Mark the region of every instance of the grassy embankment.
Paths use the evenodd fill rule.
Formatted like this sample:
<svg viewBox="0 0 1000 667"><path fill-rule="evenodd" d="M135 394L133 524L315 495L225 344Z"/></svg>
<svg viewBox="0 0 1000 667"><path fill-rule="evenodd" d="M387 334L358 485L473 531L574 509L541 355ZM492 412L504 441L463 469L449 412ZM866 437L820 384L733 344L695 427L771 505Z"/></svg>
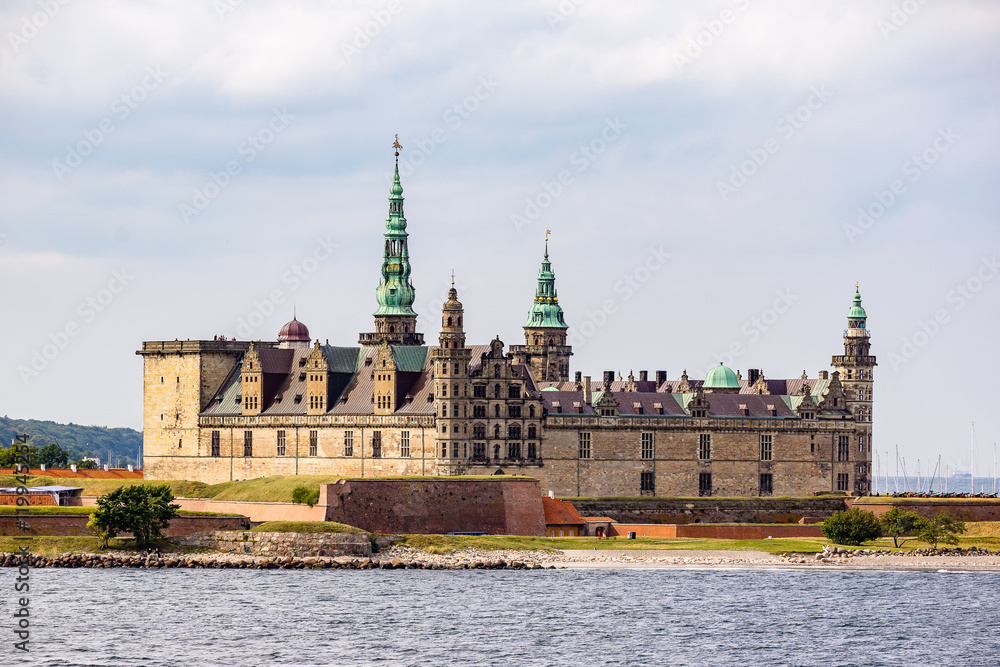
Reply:
<svg viewBox="0 0 1000 667"><path fill-rule="evenodd" d="M308 533L360 533L367 532L358 528L344 524L333 522L313 521L269 521L252 528L250 532L285 532Z"/></svg>
<svg viewBox="0 0 1000 667"><path fill-rule="evenodd" d="M854 506L890 504L895 505L940 504L944 505L949 504L996 504L999 502L997 498L942 498L930 497L926 498L914 497L866 496L854 500Z"/></svg>

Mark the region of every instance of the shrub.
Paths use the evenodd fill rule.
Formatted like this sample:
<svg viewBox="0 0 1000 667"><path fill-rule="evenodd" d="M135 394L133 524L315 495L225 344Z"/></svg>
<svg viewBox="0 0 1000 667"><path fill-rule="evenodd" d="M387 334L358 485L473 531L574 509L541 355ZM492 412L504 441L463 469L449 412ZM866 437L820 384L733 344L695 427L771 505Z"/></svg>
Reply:
<svg viewBox="0 0 1000 667"><path fill-rule="evenodd" d="M822 523L822 529L825 536L834 543L857 546L864 542L876 539L880 536L881 532L878 521L873 513L855 508L844 511L837 512Z"/></svg>
<svg viewBox="0 0 1000 667"><path fill-rule="evenodd" d="M931 545L936 549L939 542L954 545L958 543L958 534L966 533L966 527L963 521L957 521L949 515L940 511L935 518L930 520L922 519L918 534L920 540Z"/></svg>
<svg viewBox="0 0 1000 667"><path fill-rule="evenodd" d="M292 493L292 499L294 503L308 504L311 507L317 503L319 498L319 488L311 490L307 487L303 486L297 486Z"/></svg>

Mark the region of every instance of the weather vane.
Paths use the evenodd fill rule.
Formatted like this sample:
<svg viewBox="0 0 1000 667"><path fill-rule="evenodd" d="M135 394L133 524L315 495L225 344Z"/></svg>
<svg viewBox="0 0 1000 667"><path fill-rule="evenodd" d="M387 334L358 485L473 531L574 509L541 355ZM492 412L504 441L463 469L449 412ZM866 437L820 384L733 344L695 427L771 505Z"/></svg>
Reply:
<svg viewBox="0 0 1000 667"><path fill-rule="evenodd" d="M551 231L552 230L546 229L545 236L545 254L547 257L547 245Z"/></svg>
<svg viewBox="0 0 1000 667"><path fill-rule="evenodd" d="M453 287L455 283L455 271L456 270L452 269L451 276L451 283Z"/></svg>
<svg viewBox="0 0 1000 667"><path fill-rule="evenodd" d="M398 134L396 134L394 143L392 147L396 150L394 150L394 154L398 159L399 153L399 152L402 147L398 140Z"/></svg>

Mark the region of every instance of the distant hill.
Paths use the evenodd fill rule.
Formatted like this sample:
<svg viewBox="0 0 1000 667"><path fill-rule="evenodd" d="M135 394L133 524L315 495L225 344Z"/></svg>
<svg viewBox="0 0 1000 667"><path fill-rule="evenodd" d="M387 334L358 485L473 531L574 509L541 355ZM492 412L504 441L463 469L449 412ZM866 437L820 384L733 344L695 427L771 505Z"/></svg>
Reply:
<svg viewBox="0 0 1000 667"><path fill-rule="evenodd" d="M71 423L63 424L51 421L27 420L12 419L5 416L0 418L0 446L9 447L14 436L28 434L30 443L40 448L48 443L55 443L70 452L70 460L86 457L99 457L102 464L109 463L107 451L111 450L111 467L137 465L137 455L141 451L142 433L133 429L125 428L112 428L101 426L83 426Z"/></svg>

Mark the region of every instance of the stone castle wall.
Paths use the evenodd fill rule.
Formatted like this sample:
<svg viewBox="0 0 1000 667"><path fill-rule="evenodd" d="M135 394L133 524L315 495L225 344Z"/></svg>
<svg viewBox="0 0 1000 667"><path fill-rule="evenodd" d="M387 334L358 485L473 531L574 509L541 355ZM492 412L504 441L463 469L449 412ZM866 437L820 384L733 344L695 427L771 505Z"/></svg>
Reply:
<svg viewBox="0 0 1000 667"><path fill-rule="evenodd" d="M264 556L296 557L351 556L370 556L372 552L370 539L366 533L296 533L274 532L232 531L208 531L187 536L173 541L183 545L236 553Z"/></svg>
<svg viewBox="0 0 1000 667"><path fill-rule="evenodd" d="M79 536L94 537L95 533L87 524L90 518L90 514L70 514L62 515L50 514L33 516L29 514L28 519L23 519L29 526L28 534L36 536ZM167 537L176 537L209 530L239 530L248 526L246 517L181 516L171 520L168 526L162 533ZM0 536L17 536L26 534L16 525L17 515L0 515ZM123 533L118 537L130 537L131 533Z"/></svg>
<svg viewBox="0 0 1000 667"><path fill-rule="evenodd" d="M814 498L695 498L571 499L572 503L583 517L605 516L624 524L691 524L695 522L704 523L796 523L804 517L827 517L846 508L844 496L827 496Z"/></svg>
<svg viewBox="0 0 1000 667"><path fill-rule="evenodd" d="M972 498L932 499L909 498L880 501L878 496L848 500L849 506L873 512L877 517L895 507L902 511L912 511L926 518L934 518L938 513L943 512L959 520L972 522L983 521L1000 521L1000 499L976 499Z"/></svg>

